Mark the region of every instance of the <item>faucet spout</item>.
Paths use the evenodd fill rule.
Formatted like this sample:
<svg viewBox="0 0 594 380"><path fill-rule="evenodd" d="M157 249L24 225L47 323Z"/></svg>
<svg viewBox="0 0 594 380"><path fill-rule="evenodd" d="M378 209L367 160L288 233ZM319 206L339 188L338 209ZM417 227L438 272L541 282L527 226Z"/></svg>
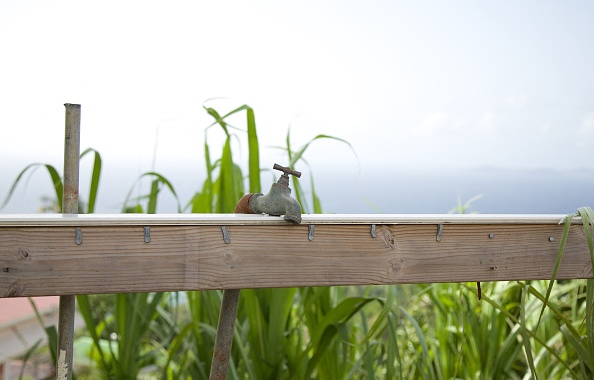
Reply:
<svg viewBox="0 0 594 380"><path fill-rule="evenodd" d="M273 183L268 194L264 195L260 193L248 194L241 198L235 208L235 213L261 213L276 216L284 215L284 220L297 224L301 223L301 206L298 201L291 197L291 190L289 187L289 174L299 178L302 173L291 169L275 164L273 168L284 172L276 183Z"/></svg>
<svg viewBox="0 0 594 380"><path fill-rule="evenodd" d="M255 213L263 213L275 216L284 215L284 220L298 224L301 223L301 207L299 203L290 196L290 188L278 183L272 184L270 192L268 194L264 195L260 193L253 194L249 200L250 209Z"/></svg>

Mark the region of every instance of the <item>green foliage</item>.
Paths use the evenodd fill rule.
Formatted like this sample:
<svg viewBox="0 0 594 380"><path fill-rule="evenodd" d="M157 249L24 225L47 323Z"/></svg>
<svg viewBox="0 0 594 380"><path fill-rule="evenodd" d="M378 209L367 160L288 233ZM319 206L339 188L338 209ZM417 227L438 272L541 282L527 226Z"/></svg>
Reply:
<svg viewBox="0 0 594 380"><path fill-rule="evenodd" d="M28 172L32 175L38 168L43 167L46 169L52 181L53 189L55 194L56 212L62 212L63 181L58 171L53 165L38 163L34 163L27 166L18 174L4 200L0 206L0 210L7 205L14 193L14 192L26 173ZM89 153L93 153L94 158L87 206L86 210L80 206L83 202L79 202L79 213L93 213L95 206L99 185L101 172L102 162L100 154L92 148L87 148L80 156L81 159Z"/></svg>
<svg viewBox="0 0 594 380"><path fill-rule="evenodd" d="M241 292L228 379L458 379L516 379L534 377L553 379L591 379L594 373L594 280L503 282L483 284L482 300L478 300L476 286L472 284L428 284L370 287L334 287L271 289L245 289ZM87 325L85 333L94 348L88 354L96 364L89 378L135 379L143 369L156 379L204 379L209 375L222 294L221 290L195 292L77 296L79 310ZM205 129L204 144L206 175L198 190L183 208L172 183L160 173L146 172L138 178L125 198L123 212L157 212L159 199L165 189L175 197L179 210L201 213L232 212L235 204L245 192L261 192L259 147L254 110L244 105L222 115L214 108L204 107L215 121ZM594 214L590 208L582 208L566 218L553 275L555 279L569 237L570 223L580 217L591 257L594 264ZM284 148L289 166L309 165L303 156L314 141L324 140L351 145L340 138L319 134L298 149L293 148L289 130ZM2 205L7 203L25 174L45 166L52 181L57 201L61 202L62 182L57 170L49 164L31 164L19 174ZM94 212L99 185L101 156L90 148L80 156L95 153L87 206L80 211ZM213 158L208 133L223 133L224 141L218 157ZM234 159L232 144L247 142L248 162L240 163ZM306 195L298 180L293 178L293 194L307 211ZM323 211L312 178L310 193L313 213ZM228 116L246 114L246 130L229 125ZM466 213L477 196L463 204L460 199L452 212ZM147 179L151 183L147 192L132 198L134 191Z"/></svg>
<svg viewBox="0 0 594 380"><path fill-rule="evenodd" d="M291 131L289 127L286 137L286 145L284 148L280 147L276 147L277 149L281 149L286 152L289 164L288 167L295 168L301 161L309 167L309 166L304 158L305 153L312 143L318 140L327 139L337 141L347 145L356 157L357 157L356 153L350 143L343 139L336 137L323 134L319 134L307 142L299 149L295 151L293 148L291 141ZM302 212L307 212L309 209L305 197L303 196L304 192L300 183L294 176L291 176L292 186L296 200L299 202L302 208ZM315 190L314 186L313 173L311 176L311 189L313 205L313 213L322 213L321 204ZM312 173L311 168L308 172Z"/></svg>

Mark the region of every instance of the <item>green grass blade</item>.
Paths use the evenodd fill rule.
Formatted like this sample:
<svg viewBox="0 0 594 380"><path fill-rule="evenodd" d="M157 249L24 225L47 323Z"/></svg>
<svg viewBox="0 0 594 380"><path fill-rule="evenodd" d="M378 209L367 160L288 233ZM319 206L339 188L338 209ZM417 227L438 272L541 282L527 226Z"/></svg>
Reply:
<svg viewBox="0 0 594 380"><path fill-rule="evenodd" d="M586 336L588 347L589 354L590 358L594 358L594 280L588 279L586 287L586 302L585 306L586 312ZM593 373L594 371L594 366L589 367Z"/></svg>
<svg viewBox="0 0 594 380"><path fill-rule="evenodd" d="M387 369L387 378L397 379L403 379L403 367L402 358L400 354L399 340L397 330L397 318L396 314L392 311L388 317L389 335L390 338L387 343L387 352L388 356ZM394 361L396 361L398 365L398 376L396 376L395 368L393 366Z"/></svg>
<svg viewBox="0 0 594 380"><path fill-rule="evenodd" d="M583 230L589 250L590 254L592 269L592 273L594 273L594 241L592 231L593 226L594 228L594 211L589 207L579 207L578 210L578 214L582 219Z"/></svg>
<svg viewBox="0 0 594 380"><path fill-rule="evenodd" d="M334 324L343 323L347 321L362 308L369 303L377 300L376 298L356 297L351 297L344 300L334 308L327 313L318 323L312 334L312 343L313 347L317 346L321 337L325 332L326 328Z"/></svg>
<svg viewBox="0 0 594 380"><path fill-rule="evenodd" d="M0 210L4 208L11 198L17 186L26 172L27 172L31 169L33 173L37 168L42 166L45 167L49 174L53 185L58 205L60 212L62 209L62 202L63 186L61 178L56 169L52 165L39 163L32 163L27 166L18 174L2 204L0 207Z"/></svg>
<svg viewBox="0 0 594 380"><path fill-rule="evenodd" d="M285 329L290 313L297 289L295 288L281 288L277 289L270 289L270 301L269 318L268 331L267 354L267 360L275 365L279 365L281 357L283 343L285 336Z"/></svg>
<svg viewBox="0 0 594 380"><path fill-rule="evenodd" d="M102 163L101 155L95 150L91 148L87 148L80 156L81 160L87 153L94 153L94 159L89 194L87 213L94 213L97 195L99 186L99 182L101 173Z"/></svg>
<svg viewBox="0 0 594 380"><path fill-rule="evenodd" d="M162 374L162 378L167 378L166 375L170 365L174 361L174 356L182 349L185 342L183 341L195 330L200 330L199 323L197 322L191 321L181 328L169 345L167 349L167 359L163 367Z"/></svg>
<svg viewBox="0 0 594 380"><path fill-rule="evenodd" d="M291 181L293 186L292 188L293 194L298 203L301 205L302 213L304 213L308 211L307 203L303 195L303 190L301 185L297 178L293 176L291 176Z"/></svg>
<svg viewBox="0 0 594 380"><path fill-rule="evenodd" d="M191 213L212 213L212 185L207 178L203 184L201 192L196 193L190 201L188 206L191 206Z"/></svg>
<svg viewBox="0 0 594 380"><path fill-rule="evenodd" d="M329 325L324 331L317 344L315 348L314 354L308 363L305 378L307 379L311 378L312 375L326 351L331 344L338 332L338 328L334 325Z"/></svg>
<svg viewBox="0 0 594 380"><path fill-rule="evenodd" d="M148 176L152 176L156 177L159 181L159 183L164 185L167 187L174 197L176 201L177 205L177 213L181 212L181 207L179 199L172 183L166 178L162 175L156 172L148 172L143 175Z"/></svg>
<svg viewBox="0 0 594 380"><path fill-rule="evenodd" d="M388 321L388 317L392 312L392 307L394 303L395 299L395 286L387 286L387 296L382 308L375 321L369 330L365 335L364 340L359 344L369 341L373 337L377 335L384 330L384 328Z"/></svg>
<svg viewBox="0 0 594 380"><path fill-rule="evenodd" d="M158 197L160 189L159 186L159 180L155 179L151 182L151 186L148 199L147 212L149 214L156 214L157 202Z"/></svg>
<svg viewBox="0 0 594 380"><path fill-rule="evenodd" d="M216 124L219 124L224 131L228 138L229 134L227 124L217 111L212 108L209 108L205 107L206 110L208 114L212 116L216 121L212 124L209 126L212 126Z"/></svg>
<svg viewBox="0 0 594 380"><path fill-rule="evenodd" d="M341 142L347 145L352 151L356 158L358 158L356 153L354 149L350 143L344 139L328 135L323 134L319 134L312 139L308 142L297 152L290 157L290 167L292 167L301 159L305 152L311 144L315 141L322 139L329 139ZM287 149L290 149L289 145L287 143Z"/></svg>
<svg viewBox="0 0 594 380"><path fill-rule="evenodd" d="M549 302L547 305L548 310L552 313L564 324L568 325L568 329L570 329L576 334L578 334L577 330L572 326L571 321L568 315L553 304ZM545 303L545 296L533 287L519 281L519 285L523 287L527 287L529 289L529 293L534 296L538 298L541 302Z"/></svg>
<svg viewBox="0 0 594 380"><path fill-rule="evenodd" d="M247 107L247 130L249 154L248 160L249 172L248 170L249 178L249 189L250 193L261 193L260 172L259 145L256 127L254 111L251 107Z"/></svg>
<svg viewBox="0 0 594 380"><path fill-rule="evenodd" d="M202 193L206 200L202 203L207 203L207 205L202 212L209 213L213 213L214 197L214 183L212 175L214 167L211 161L210 154L210 150L209 146L207 142L207 137L205 132L205 141L204 145L205 159L207 178L203 186Z"/></svg>
<svg viewBox="0 0 594 380"><path fill-rule="evenodd" d="M561 261L565 248L566 243L568 238L570 226L572 221L575 214L570 214L565 218L565 222L560 243L553 270L552 277L549 284L545 298L535 329L537 332L541 320L548 303L550 296L556 277Z"/></svg>
<svg viewBox="0 0 594 380"><path fill-rule="evenodd" d="M48 342L48 347L50 351L52 359L52 363L56 364L57 360L57 353L58 339L56 327L53 325L49 326L45 326L42 318L37 308L35 303L31 297L27 297L32 308L39 323L44 329Z"/></svg>
<svg viewBox="0 0 594 380"><path fill-rule="evenodd" d="M141 180L146 177L153 177L153 181L151 181L151 189L149 194L140 196L135 200L139 201L146 198L148 201L147 213L156 213L157 201L157 197L161 189L161 184L168 188L176 201L177 205L177 211L181 213L181 205L175 189L170 181L165 177L159 173L151 171L141 174L134 183L130 189L124 201L123 208L123 212L137 212L143 209L137 205L131 206L128 205L132 193Z"/></svg>
<svg viewBox="0 0 594 380"><path fill-rule="evenodd" d="M594 358L592 354L584 344L580 341L580 337L573 335L567 327L567 325L562 325L560 329L565 339L576 352L580 361L586 365L593 374L594 372Z"/></svg>
<svg viewBox="0 0 594 380"><path fill-rule="evenodd" d="M248 110L252 108L245 104L233 110L222 116L218 112L212 108L203 105L203 107L207 112L210 115L216 120L206 128L207 129L217 124L219 124L224 130L227 136L229 135L228 130L229 127L233 127L224 121L227 117L244 110Z"/></svg>
<svg viewBox="0 0 594 380"><path fill-rule="evenodd" d="M62 211L62 203L63 185L62 180L59 174L55 168L51 165L47 164L43 165L45 166L52 180L57 200L59 206L59 210Z"/></svg>
<svg viewBox="0 0 594 380"><path fill-rule="evenodd" d="M103 351L100 337L98 333L98 328L96 320L93 317L93 313L91 305L89 298L89 295L76 295L78 309L80 314L83 318L85 322L86 330L91 336L93 341L94 347L97 351L99 355L100 360L104 370L108 372L110 367L107 361Z"/></svg>
<svg viewBox="0 0 594 380"><path fill-rule="evenodd" d="M241 195L237 186L237 182L241 182L241 175L237 176L236 168L232 159L232 153L230 143L230 138L227 138L225 144L221 160L219 176L217 183L216 189L218 197L218 204L215 212L224 213L232 213L235 207L236 202L240 199Z"/></svg>
<svg viewBox="0 0 594 380"><path fill-rule="evenodd" d="M533 332L529 329L527 329L527 333L539 344L545 348L558 362L572 374L572 377L575 377L576 375L571 365L564 360L556 351L556 348L551 347L548 345ZM492 306L496 308L499 312L505 315L512 323L517 324L521 323L516 316L511 313L509 309L491 299L487 294L483 294L481 301L487 302ZM463 285L467 290L477 295L477 291L475 287L470 287L466 285Z"/></svg>
<svg viewBox="0 0 594 380"><path fill-rule="evenodd" d="M232 212L236 201L239 199L234 196L235 185L233 183L233 160L231 150L231 140L228 136L223 149L223 155L221 158L221 164L218 181L218 198L217 213Z"/></svg>
<svg viewBox="0 0 594 380"><path fill-rule="evenodd" d="M526 322L526 302L528 291L529 286L523 289L521 302L520 315L521 333L527 361L533 378L538 379L536 373L530 340L529 329Z"/></svg>
<svg viewBox="0 0 594 380"><path fill-rule="evenodd" d="M243 289L241 300L246 317L250 327L249 332L249 343L251 347L251 352L252 364L256 373L263 375L270 368L261 360L266 357L268 328L265 316L263 312L263 307L258 296L259 293L268 292L268 290Z"/></svg>
<svg viewBox="0 0 594 380"><path fill-rule="evenodd" d="M365 357L365 370L367 379L375 379L375 372L374 368L375 366L372 348L369 340L365 340L364 347L365 345L365 351L363 356ZM362 331L365 335L369 335L368 325L367 320L366 314L362 311L358 313L361 315L361 319Z"/></svg>
<svg viewBox="0 0 594 380"><path fill-rule="evenodd" d="M410 322L414 329L421 345L422 355L422 362L418 364L424 378L435 379L436 375L433 371L431 364L431 359L428 347L425 336L422 331L421 328L415 318L402 307L399 307L400 310Z"/></svg>
<svg viewBox="0 0 594 380"><path fill-rule="evenodd" d="M22 358L21 368L19 373L18 380L22 380L27 379L24 377L24 373L26 369L29 359L37 349L42 342L42 339L39 339L26 351Z"/></svg>

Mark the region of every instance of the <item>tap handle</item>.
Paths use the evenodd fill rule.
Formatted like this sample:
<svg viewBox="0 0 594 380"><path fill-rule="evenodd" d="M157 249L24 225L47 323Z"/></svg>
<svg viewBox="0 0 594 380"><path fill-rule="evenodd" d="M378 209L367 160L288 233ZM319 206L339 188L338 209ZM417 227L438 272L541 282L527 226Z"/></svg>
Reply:
<svg viewBox="0 0 594 380"><path fill-rule="evenodd" d="M273 169L278 170L283 172L287 175L290 174L298 178L300 178L302 173L298 171L292 170L292 169L288 167L284 167L275 163L273 167Z"/></svg>

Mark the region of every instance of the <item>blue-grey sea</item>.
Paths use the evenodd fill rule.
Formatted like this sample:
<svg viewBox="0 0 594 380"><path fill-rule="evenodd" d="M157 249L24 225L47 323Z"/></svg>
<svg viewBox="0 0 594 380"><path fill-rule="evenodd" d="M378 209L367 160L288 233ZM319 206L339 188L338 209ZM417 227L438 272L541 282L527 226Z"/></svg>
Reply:
<svg viewBox="0 0 594 380"><path fill-rule="evenodd" d="M314 178L316 192L322 203L323 213L446 213L457 206L459 200L463 204L475 197L467 212L516 214L539 213L565 214L575 212L579 206L594 206L594 169L571 170L567 171L546 169L532 170L484 168L444 171L392 169L388 167L374 172L370 171L305 171L300 181L306 193L306 209L311 210L311 176ZM96 211L100 213L117 213L121 211L123 201L139 173L107 171L102 176ZM53 196L53 191L47 174L40 170L31 177L25 189L24 183L18 187L11 201L0 213L36 213L42 204L42 196ZM182 209L199 188L204 178L199 174L188 176L191 171L172 168L165 168L159 171L174 184ZM163 190L163 196L159 199L158 212L163 213L177 212L177 203L167 190ZM0 180L0 199L4 199L10 183L15 179L2 176ZM87 197L87 174L81 174L81 198L83 202ZM264 174L263 179L263 192L267 192L274 178L272 174ZM132 190L132 195L140 195L148 189L148 183Z"/></svg>

